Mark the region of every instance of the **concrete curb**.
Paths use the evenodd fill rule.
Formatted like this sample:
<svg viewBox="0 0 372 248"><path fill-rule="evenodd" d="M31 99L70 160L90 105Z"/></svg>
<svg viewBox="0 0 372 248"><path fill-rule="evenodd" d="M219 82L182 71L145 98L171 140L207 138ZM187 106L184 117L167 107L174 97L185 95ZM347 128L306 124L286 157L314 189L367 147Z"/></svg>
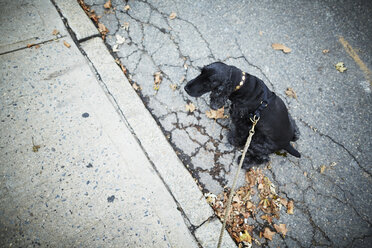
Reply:
<svg viewBox="0 0 372 248"><path fill-rule="evenodd" d="M74 32L78 41L90 37L95 36L99 36L100 34L94 25L79 5L76 0L54 0L54 2L62 13L68 23L70 27Z"/></svg>

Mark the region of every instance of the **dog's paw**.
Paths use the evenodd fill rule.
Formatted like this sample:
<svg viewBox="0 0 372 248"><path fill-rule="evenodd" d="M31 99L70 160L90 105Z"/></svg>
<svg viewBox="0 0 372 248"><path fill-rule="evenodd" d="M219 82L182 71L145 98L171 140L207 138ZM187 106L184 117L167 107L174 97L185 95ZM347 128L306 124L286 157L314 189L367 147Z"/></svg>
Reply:
<svg viewBox="0 0 372 248"><path fill-rule="evenodd" d="M262 164L266 163L270 161L270 159L268 155L260 155L262 156L257 156L253 158L254 163L258 164Z"/></svg>

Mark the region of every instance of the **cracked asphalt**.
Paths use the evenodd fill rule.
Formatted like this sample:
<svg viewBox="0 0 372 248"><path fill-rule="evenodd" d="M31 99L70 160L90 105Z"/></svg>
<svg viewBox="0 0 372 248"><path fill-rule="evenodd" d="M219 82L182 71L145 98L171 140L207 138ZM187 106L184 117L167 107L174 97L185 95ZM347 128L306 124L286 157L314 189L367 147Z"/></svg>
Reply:
<svg viewBox="0 0 372 248"><path fill-rule="evenodd" d="M266 244L271 247L372 247L371 141L372 131L371 124L372 34L372 2L368 1L241 1L168 1L112 1L113 9L105 10L102 5L107 1L85 0L86 4L100 16L100 20L109 30L106 42L127 69L129 79L141 87L138 92L180 158L204 191L220 194L225 186L231 185L240 152L228 144L226 136L229 126L229 119L214 121L206 117L209 99L208 95L196 99L189 97L183 89L186 82L199 74L197 68L218 60L233 65L260 78L285 101L301 132L300 139L295 145L302 155L302 159L272 155L270 165L261 165L265 173L278 188L279 194L295 201L295 215L281 215L281 222L287 224L289 231L285 240L276 235L272 242ZM271 43L282 43L293 50L289 55L271 48ZM159 90L154 91L154 76L155 72L161 72L163 77ZM348 70L343 73L338 72L334 65L343 61ZM290 86L297 94L297 99L286 96L285 91ZM185 107L190 101L197 107L192 114L187 112ZM118 44L118 35L125 38L124 44ZM240 186L244 181L244 173L240 173ZM169 17L172 12L178 14L173 20ZM127 3L131 9L124 10Z"/></svg>

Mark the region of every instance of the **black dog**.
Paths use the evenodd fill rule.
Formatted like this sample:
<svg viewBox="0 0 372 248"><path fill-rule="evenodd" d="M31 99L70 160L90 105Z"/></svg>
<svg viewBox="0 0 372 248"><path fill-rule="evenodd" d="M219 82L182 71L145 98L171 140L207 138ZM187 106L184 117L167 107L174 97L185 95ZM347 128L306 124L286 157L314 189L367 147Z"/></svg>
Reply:
<svg viewBox="0 0 372 248"><path fill-rule="evenodd" d="M212 109L218 109L224 106L228 99L231 101L230 115L233 123L233 127L229 134L228 139L231 144L238 147L244 146L250 130L252 126L251 118L260 118L255 129L255 133L243 164L245 168L251 167L252 163L259 164L264 163L269 161L269 154L284 149L289 153L296 157L300 157L300 153L291 146L290 141L296 141L299 136L299 131L294 121L289 114L287 109L283 101L271 91L267 87L263 81L254 76L243 72L234 66L230 66L220 62L216 62L202 68L200 75L186 84L185 91L191 96L198 97L210 91L210 105Z"/></svg>

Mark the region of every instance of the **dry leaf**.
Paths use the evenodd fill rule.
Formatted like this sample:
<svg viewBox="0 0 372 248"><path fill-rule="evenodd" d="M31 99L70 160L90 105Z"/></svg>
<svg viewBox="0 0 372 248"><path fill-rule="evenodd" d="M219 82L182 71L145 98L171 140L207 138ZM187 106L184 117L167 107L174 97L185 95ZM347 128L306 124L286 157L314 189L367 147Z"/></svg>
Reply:
<svg viewBox="0 0 372 248"><path fill-rule="evenodd" d="M98 23L98 29L101 34L106 35L109 31L103 23Z"/></svg>
<svg viewBox="0 0 372 248"><path fill-rule="evenodd" d="M294 214L294 203L292 200L288 202L287 207L287 213L290 214Z"/></svg>
<svg viewBox="0 0 372 248"><path fill-rule="evenodd" d="M285 238L285 236L286 234L288 230L287 231L286 224L278 224L280 225L274 224L274 229L275 227L276 232L281 233L282 233Z"/></svg>
<svg viewBox="0 0 372 248"><path fill-rule="evenodd" d="M347 69L344 64L343 62L340 62L335 65L336 69L340 72L343 72L347 70Z"/></svg>
<svg viewBox="0 0 372 248"><path fill-rule="evenodd" d="M160 87L160 84L162 80L161 72L156 72L154 75L154 90L158 91Z"/></svg>
<svg viewBox="0 0 372 248"><path fill-rule="evenodd" d="M55 36L59 34L59 31L55 29L54 29L52 33L52 35L56 35Z"/></svg>
<svg viewBox="0 0 372 248"><path fill-rule="evenodd" d="M121 64L120 65L121 69L125 75L126 73L127 75L127 69Z"/></svg>
<svg viewBox="0 0 372 248"><path fill-rule="evenodd" d="M116 44L119 44L120 45L125 43L125 38L118 34L115 35L116 39Z"/></svg>
<svg viewBox="0 0 372 248"><path fill-rule="evenodd" d="M109 0L104 4L104 8L109 9L112 7L111 0Z"/></svg>
<svg viewBox="0 0 372 248"><path fill-rule="evenodd" d="M36 45L33 43L31 44L27 44L27 48L30 48Z"/></svg>
<svg viewBox="0 0 372 248"><path fill-rule="evenodd" d="M121 27L125 29L127 32L129 29L129 22L124 22L126 23L123 23Z"/></svg>
<svg viewBox="0 0 372 248"><path fill-rule="evenodd" d="M130 10L130 6L128 5L127 4L124 8L125 12L126 11Z"/></svg>
<svg viewBox="0 0 372 248"><path fill-rule="evenodd" d="M63 44L68 48L72 47L71 46L68 42L64 41Z"/></svg>
<svg viewBox="0 0 372 248"><path fill-rule="evenodd" d="M172 90L173 91L177 90L178 87L177 84L170 84L170 87Z"/></svg>
<svg viewBox="0 0 372 248"><path fill-rule="evenodd" d="M262 36L263 35L263 31L259 31L259 35Z"/></svg>
<svg viewBox="0 0 372 248"><path fill-rule="evenodd" d="M326 166L325 165L321 165L320 168L320 173L323 174L325 172L326 168Z"/></svg>
<svg viewBox="0 0 372 248"><path fill-rule="evenodd" d="M112 51L115 52L119 52L118 46L120 45L116 44L114 46L113 44Z"/></svg>
<svg viewBox="0 0 372 248"><path fill-rule="evenodd" d="M329 53L329 50L327 49L325 49L321 52L324 54L325 54Z"/></svg>
<svg viewBox="0 0 372 248"><path fill-rule="evenodd" d="M139 86L135 83L133 83L132 86L136 91L141 90L141 87Z"/></svg>
<svg viewBox="0 0 372 248"><path fill-rule="evenodd" d="M175 19L177 16L178 15L174 12L172 12L169 17L171 20Z"/></svg>
<svg viewBox="0 0 372 248"><path fill-rule="evenodd" d="M277 50L281 50L285 53L290 53L291 51L291 49L287 47L282 44L277 43L273 43L272 46L273 49Z"/></svg>
<svg viewBox="0 0 372 248"><path fill-rule="evenodd" d="M36 49L40 48L40 45L35 45L34 48Z"/></svg>
<svg viewBox="0 0 372 248"><path fill-rule="evenodd" d="M271 240L272 242L272 238L275 234L275 232L272 232L267 226L264 231L263 236L267 239Z"/></svg>
<svg viewBox="0 0 372 248"><path fill-rule="evenodd" d="M280 201L283 206L287 207L288 202L287 199L283 198L280 198Z"/></svg>
<svg viewBox="0 0 372 248"><path fill-rule="evenodd" d="M40 145L33 145L33 149L32 147L33 151L34 152L38 152L39 148L40 150Z"/></svg>
<svg viewBox="0 0 372 248"><path fill-rule="evenodd" d="M262 214L261 219L266 220L270 225L272 222L272 216L265 214L267 215L263 215Z"/></svg>
<svg viewBox="0 0 372 248"><path fill-rule="evenodd" d="M212 109L208 111L206 111L206 114L208 118L215 119L215 120L220 119L228 118L228 116L226 115L224 115L224 107L221 108L217 110L212 110Z"/></svg>
<svg viewBox="0 0 372 248"><path fill-rule="evenodd" d="M194 104L190 102L190 103L186 105L186 111L190 112L191 114L196 108Z"/></svg>
<svg viewBox="0 0 372 248"><path fill-rule="evenodd" d="M297 96L295 92L292 88L288 87L286 91L285 92L286 95L290 97L295 98L297 101Z"/></svg>
<svg viewBox="0 0 372 248"><path fill-rule="evenodd" d="M245 231L244 229L244 233L243 233L239 236L240 242L244 242L243 241L247 242L251 244L252 242L252 238L246 229Z"/></svg>

